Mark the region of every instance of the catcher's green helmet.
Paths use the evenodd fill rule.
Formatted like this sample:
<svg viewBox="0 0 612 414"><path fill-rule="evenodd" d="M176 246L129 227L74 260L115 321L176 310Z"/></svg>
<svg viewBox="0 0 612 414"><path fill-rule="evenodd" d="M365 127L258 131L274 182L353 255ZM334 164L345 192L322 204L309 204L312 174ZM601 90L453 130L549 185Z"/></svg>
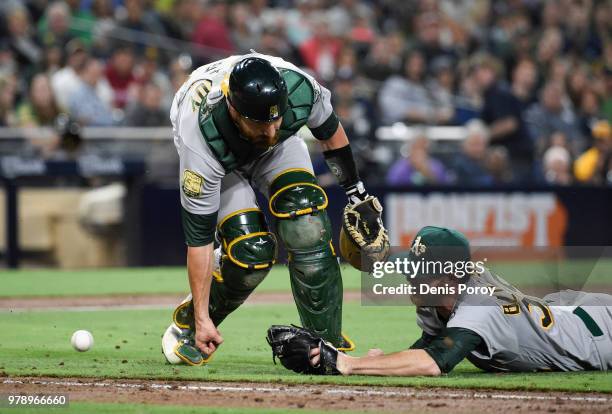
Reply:
<svg viewBox="0 0 612 414"><path fill-rule="evenodd" d="M229 77L228 99L232 106L243 116L249 119L262 122L271 122L282 116L288 105L288 95L287 86L279 71L269 62L263 59L254 57L249 57L242 60L235 65Z"/></svg>

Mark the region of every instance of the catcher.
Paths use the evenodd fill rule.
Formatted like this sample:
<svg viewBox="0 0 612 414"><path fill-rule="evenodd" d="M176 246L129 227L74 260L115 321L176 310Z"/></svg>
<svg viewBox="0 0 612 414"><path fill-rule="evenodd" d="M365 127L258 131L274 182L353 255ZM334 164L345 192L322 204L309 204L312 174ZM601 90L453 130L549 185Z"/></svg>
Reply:
<svg viewBox="0 0 612 414"><path fill-rule="evenodd" d="M288 253L288 264L293 295L303 325L341 350L350 350L354 345L341 333L342 281L338 261L333 249L330 222L326 211L328 200L324 191L317 183L305 143L296 134L305 125L320 142L328 165L346 192L349 202L344 212L348 225L343 241L354 245L355 261L362 257L380 261L388 252L388 237L382 223L380 202L366 192L355 165L348 139L330 103L330 92L297 67L279 58L253 53L243 56L234 56L199 67L176 93L171 110L174 140L180 159L180 187L183 227L187 246L187 268L191 293L174 311L173 320L162 338L162 351L171 364L203 365L223 342L218 326L227 316L241 305L266 276L275 262L277 254L277 238L270 230L256 200L254 187L267 196L277 232ZM220 247L214 249L215 238Z"/></svg>
<svg viewBox="0 0 612 414"><path fill-rule="evenodd" d="M467 280L458 278L453 275L431 276L418 275L409 281L414 285L426 285L429 292L433 286L443 293L434 297L424 294L413 295L412 299L417 306L417 323L423 331L421 337L407 350L386 355L379 349L373 350L365 357L350 357L341 352L309 330L292 326L272 326L268 331L268 341L272 348L274 357L278 357L285 367L300 373L328 375L435 376L450 372L464 358L485 371L508 372L605 370L612 369L612 295L567 290L547 295L542 299L526 295L486 269L482 273L469 275ZM416 236L408 255L410 260L468 262L471 258L468 241L461 233L444 228L426 226ZM460 282L471 288L494 287L493 295L483 294L469 295L457 293Z"/></svg>

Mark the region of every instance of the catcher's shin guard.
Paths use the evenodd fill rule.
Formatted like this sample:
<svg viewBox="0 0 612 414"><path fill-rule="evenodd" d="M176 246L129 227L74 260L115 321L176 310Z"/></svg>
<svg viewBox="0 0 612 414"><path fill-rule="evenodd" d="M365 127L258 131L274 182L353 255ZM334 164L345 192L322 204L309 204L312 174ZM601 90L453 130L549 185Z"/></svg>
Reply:
<svg viewBox="0 0 612 414"><path fill-rule="evenodd" d="M216 327L233 311L241 305L269 272L276 259L277 249L276 239L273 234L267 231L267 227L263 213L258 209L252 208L244 210L240 210L224 218L218 226L218 234L221 244L221 249L216 251L217 261L214 272L209 301L209 314ZM194 329L193 303L190 296L174 311L174 322L180 329Z"/></svg>
<svg viewBox="0 0 612 414"><path fill-rule="evenodd" d="M268 232L263 214L258 208L236 211L222 220L218 227L218 233L221 244L221 248L215 251L216 261L209 301L209 315L215 326L219 325L227 316L241 305L265 277L275 262L277 249L276 239L272 233ZM192 365L200 365L207 362L206 356L202 356L202 361L193 355L197 350L190 341L195 331L194 310L190 294L175 310L173 316L173 323L181 332L177 340L183 344L174 351L167 351L164 347L164 353L169 362L173 363L176 359L167 357L174 352L182 361Z"/></svg>
<svg viewBox="0 0 612 414"><path fill-rule="evenodd" d="M216 277L211 287L209 314L216 327L232 312L239 307L266 276L275 262L277 253L277 245L275 236L269 232L262 211L256 208L240 210L224 218L218 226L218 235L222 246L222 254L220 262L220 277Z"/></svg>
<svg viewBox="0 0 612 414"><path fill-rule="evenodd" d="M277 231L287 250L292 291L302 324L335 345L343 347L347 343L341 335L342 297L342 282L339 265L331 243L331 225L325 209L328 202L324 189L317 185L316 178L307 170L296 169L283 172L270 185L270 211L277 219Z"/></svg>

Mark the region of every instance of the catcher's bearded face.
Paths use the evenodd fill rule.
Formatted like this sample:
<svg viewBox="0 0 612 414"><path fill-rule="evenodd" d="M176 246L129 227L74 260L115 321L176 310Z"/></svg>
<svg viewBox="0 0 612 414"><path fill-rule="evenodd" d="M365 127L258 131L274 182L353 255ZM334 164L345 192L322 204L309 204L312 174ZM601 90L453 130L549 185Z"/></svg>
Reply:
<svg viewBox="0 0 612 414"><path fill-rule="evenodd" d="M261 122L249 119L242 116L230 105L230 113L234 121L238 128L241 135L250 141L258 148L264 149L273 146L278 142L280 126L283 118L281 117L271 122Z"/></svg>

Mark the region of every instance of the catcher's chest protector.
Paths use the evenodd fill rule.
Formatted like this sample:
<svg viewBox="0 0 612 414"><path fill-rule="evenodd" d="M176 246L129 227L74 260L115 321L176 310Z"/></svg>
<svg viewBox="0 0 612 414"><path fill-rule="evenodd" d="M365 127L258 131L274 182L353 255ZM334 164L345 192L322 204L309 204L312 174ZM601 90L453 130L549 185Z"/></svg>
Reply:
<svg viewBox="0 0 612 414"><path fill-rule="evenodd" d="M198 119L200 130L209 148L222 165L227 173L252 161L264 154L268 150L255 147L251 142L241 136L237 128L230 117L226 101L222 98L211 105L200 105ZM305 77L298 73L289 69L279 69L287 85L289 94L287 111L283 114L283 118L279 133L279 143L296 134L299 129L305 125L311 112L314 100L314 92L312 87Z"/></svg>

